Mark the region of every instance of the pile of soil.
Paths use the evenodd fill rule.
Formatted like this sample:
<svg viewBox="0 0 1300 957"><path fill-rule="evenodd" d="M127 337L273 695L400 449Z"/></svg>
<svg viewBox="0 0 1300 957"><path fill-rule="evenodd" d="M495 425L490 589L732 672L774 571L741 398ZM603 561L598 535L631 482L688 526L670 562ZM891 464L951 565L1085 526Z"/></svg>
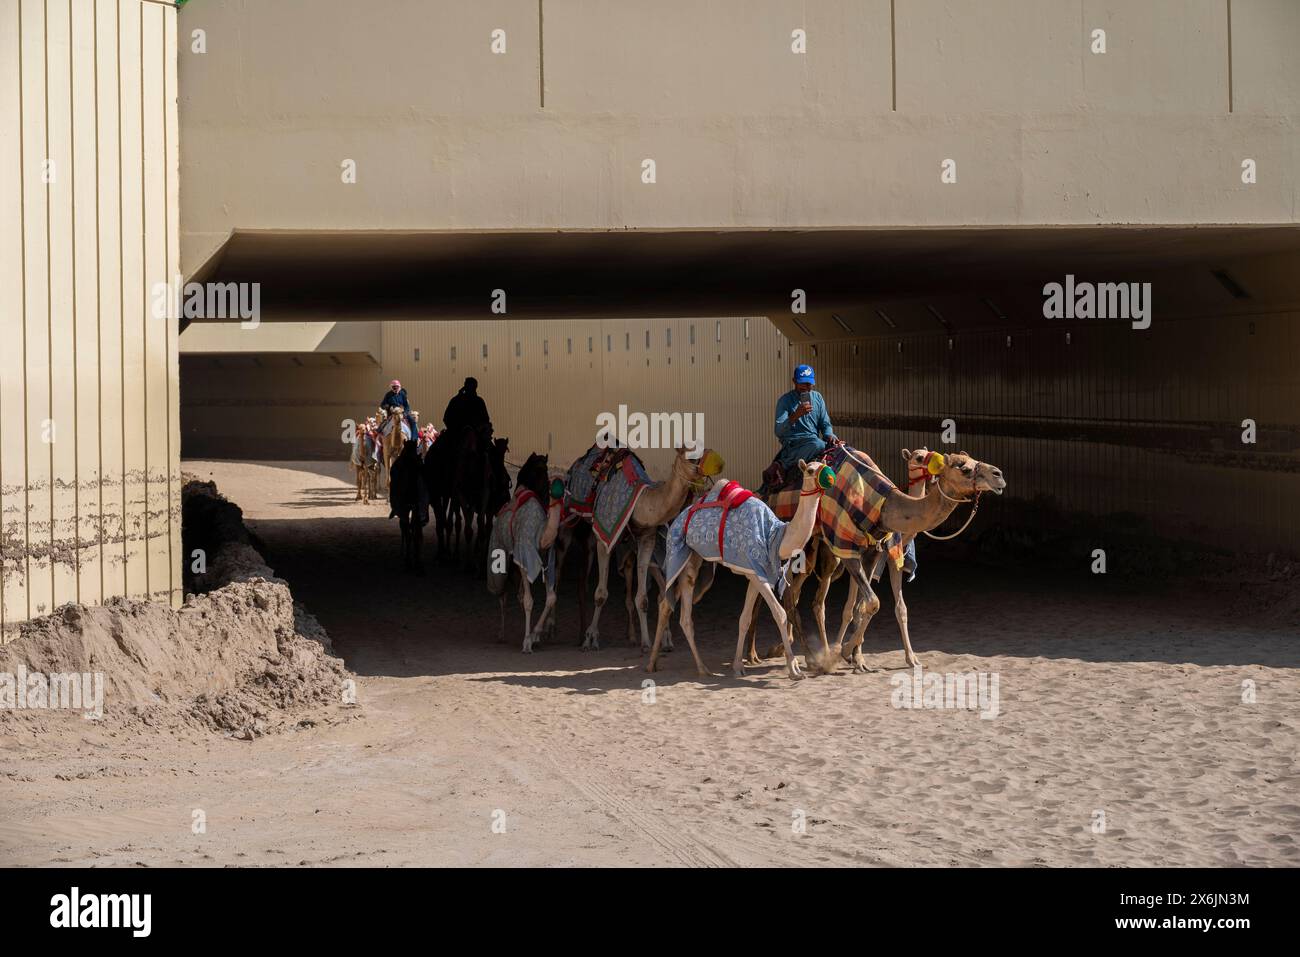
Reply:
<svg viewBox="0 0 1300 957"><path fill-rule="evenodd" d="M50 615L23 624L18 639L0 648L0 673L16 674L21 666L31 673L103 673L104 722L140 723L161 729L201 727L245 739L329 719L329 712L348 710L350 673L332 651L327 634L318 621L294 601L286 582L276 578L254 546L237 508L223 499L211 483L189 482L183 492L184 515L196 524L186 527L186 539L201 540L209 558L206 573L193 577L195 591L178 611L155 603L118 598L100 606L64 605ZM0 721L26 720L41 724L72 717L68 712L0 709Z"/></svg>

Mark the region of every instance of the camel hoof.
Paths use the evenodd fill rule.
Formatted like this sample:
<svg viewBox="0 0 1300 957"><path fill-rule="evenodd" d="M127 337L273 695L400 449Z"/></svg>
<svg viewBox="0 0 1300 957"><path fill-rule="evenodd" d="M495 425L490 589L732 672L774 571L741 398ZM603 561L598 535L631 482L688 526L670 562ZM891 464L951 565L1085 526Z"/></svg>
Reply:
<svg viewBox="0 0 1300 957"><path fill-rule="evenodd" d="M733 666L733 677L738 678L743 678L745 674L745 670L743 664L738 666Z"/></svg>

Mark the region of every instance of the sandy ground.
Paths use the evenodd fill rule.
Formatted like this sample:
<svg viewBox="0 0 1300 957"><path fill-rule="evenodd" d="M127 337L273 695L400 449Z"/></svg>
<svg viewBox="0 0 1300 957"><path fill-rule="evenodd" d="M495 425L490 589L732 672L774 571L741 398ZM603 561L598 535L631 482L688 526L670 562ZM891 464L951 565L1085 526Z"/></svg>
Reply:
<svg viewBox="0 0 1300 957"><path fill-rule="evenodd" d="M269 562L322 622L359 682L359 706L349 718L247 743L204 733L130 735L72 717L63 736L0 740L0 864L714 865L747 864L1031 865L1300 864L1297 728L1300 712L1300 649L1294 634L1229 619L1208 597L1133 594L1098 576L1044 580L931 561L908 591L914 643L928 671L997 673L1000 713L988 721L972 710L895 708L890 680L903 665L889 600L867 636L869 675L842 673L789 683L777 661L738 680L727 676L741 592L730 580L710 593L696 615L703 654L718 677L697 681L683 642L666 659L649 702L639 653L626 645L621 589L614 588L600 653L580 653L571 582L562 592L559 640L530 657L519 653L523 616L510 600L508 643L497 642L497 605L478 581L442 568L419 580L394 573L398 531L379 505L357 506L341 465L187 462L186 471L215 479L265 545ZM1243 703L1243 681L1254 682L1255 703ZM193 833L194 811L206 816L206 833ZM843 590L832 591L835 622Z"/></svg>

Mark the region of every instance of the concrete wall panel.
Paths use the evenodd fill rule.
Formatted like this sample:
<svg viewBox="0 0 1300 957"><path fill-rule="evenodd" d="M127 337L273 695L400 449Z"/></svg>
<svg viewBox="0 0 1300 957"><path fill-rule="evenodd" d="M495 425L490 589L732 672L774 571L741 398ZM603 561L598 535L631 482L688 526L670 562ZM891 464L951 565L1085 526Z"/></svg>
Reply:
<svg viewBox="0 0 1300 957"><path fill-rule="evenodd" d="M510 460L521 463L530 451L548 453L553 464L566 466L595 441L597 415L625 405L629 412L702 413L704 440L727 458L728 474L753 484L775 451L770 418L775 399L789 386L789 348L784 336L764 319L733 318L676 320L401 322L383 322L383 364L341 365L322 355L182 356L185 386L182 401L186 457L212 455L249 458L346 457L339 439L339 420L371 414L390 379L400 378L423 422L440 423L445 406L469 375L477 378L492 415L497 435L510 439ZM643 456L652 472L662 475L671 463L672 449L646 449Z"/></svg>
<svg viewBox="0 0 1300 957"><path fill-rule="evenodd" d="M174 56L165 27L175 8L145 0L8 0L0 6L0 161L4 175L0 327L5 341L0 360L0 503L3 535L1 613L5 639L18 623L72 601L95 602L115 594L179 601L178 539L168 522L179 515L177 446L168 443L168 369L175 370L175 321L148 322L146 289L176 265L177 205L166 181L166 169L176 169L175 136L168 142L167 64ZM146 515L151 483L153 517Z"/></svg>
<svg viewBox="0 0 1300 957"><path fill-rule="evenodd" d="M143 4L141 8L141 73L142 87L143 197L145 301L143 339L145 358L144 395L145 488L145 538L147 542L148 593L154 600L169 601L172 594L170 508L171 496L168 439L168 312L165 301L159 309L158 299L159 283L168 283L168 250L164 86L164 20L168 15L160 4Z"/></svg>
<svg viewBox="0 0 1300 957"><path fill-rule="evenodd" d="M26 481L25 485L27 534L26 572L29 616L49 613L54 607L53 571L51 566L53 506L53 460L48 428L51 421L49 189L43 179L49 175L49 145L47 116L45 108L48 70L45 37L45 3L20 0L22 43L21 83L23 104L21 130L23 157L23 214L20 223L23 232L24 292L24 333L23 337L26 447Z"/></svg>
<svg viewBox="0 0 1300 957"><path fill-rule="evenodd" d="M126 586L128 595L148 595L150 591L148 553L145 543L147 532L146 359L145 344L149 312L145 281L144 162L143 150L144 128L142 74L142 3L120 0L119 43L120 150L121 162L121 264L123 280L123 393L125 525Z"/></svg>
<svg viewBox="0 0 1300 957"><path fill-rule="evenodd" d="M75 554L78 600L89 603L101 602L103 590L100 530L100 406L99 383L100 358L98 310L99 303L97 241L98 175L97 171L96 48L95 3L74 2L71 7L72 58L72 125L73 180L70 199L73 222L72 260L74 269L73 348L70 353L76 367L72 379L76 427L73 476L76 499L72 550Z"/></svg>
<svg viewBox="0 0 1300 957"><path fill-rule="evenodd" d="M5 78L0 84L0 220L6 227L0 230L0 433L0 566L3 570L0 594L0 636L7 632L9 623L27 619L27 504L25 382L25 359L22 345L25 332L25 295L24 240L26 157L23 148L22 32L19 27L21 10L16 3L0 6L0 75Z"/></svg>
<svg viewBox="0 0 1300 957"><path fill-rule="evenodd" d="M101 514L103 549L101 556L104 598L129 595L126 578L126 551L125 428L124 340L123 307L125 292L122 251L121 108L119 68L122 64L118 47L121 16L120 0L96 0L95 11L97 42L97 150L98 182L97 203L99 286L98 314L100 355L99 364L100 413L99 432Z"/></svg>
<svg viewBox="0 0 1300 957"><path fill-rule="evenodd" d="M1233 107L1236 112L1294 116L1300 112L1300 57L1296 57L1296 43L1300 33L1300 5L1290 0L1232 0Z"/></svg>
<svg viewBox="0 0 1300 957"><path fill-rule="evenodd" d="M78 430L75 349L74 260L73 211L75 180L73 161L73 108L71 92L71 0L54 0L45 4L45 25L47 48L46 94L48 154L57 172L48 190L49 258L49 327L50 347L47 359L50 376L51 541L50 556L54 606L77 601L77 533L78 519L77 444Z"/></svg>
<svg viewBox="0 0 1300 957"><path fill-rule="evenodd" d="M575 229L934 226L980 224L1294 222L1299 187L1295 181L1297 67L1286 46L1296 14L1288 0L1234 0L1230 81L1228 0L907 0L825 0L814 5L777 0L642 4L571 0L478 4L446 0L397 4L394 16L375 16L341 0L255 4L211 0L184 8L181 33L206 28L209 52L180 54L185 193L181 259L187 272L199 267L235 229ZM1268 172L1255 187L1240 189L1238 163L1258 152ZM489 23L508 30L508 54L489 53ZM649 157L660 164L656 187L640 183L640 162ZM1091 25L1107 30L1107 53L1089 53ZM790 30L808 29L808 53L790 53ZM940 185L939 163L957 160L958 184ZM340 183L340 161L358 161L357 185Z"/></svg>

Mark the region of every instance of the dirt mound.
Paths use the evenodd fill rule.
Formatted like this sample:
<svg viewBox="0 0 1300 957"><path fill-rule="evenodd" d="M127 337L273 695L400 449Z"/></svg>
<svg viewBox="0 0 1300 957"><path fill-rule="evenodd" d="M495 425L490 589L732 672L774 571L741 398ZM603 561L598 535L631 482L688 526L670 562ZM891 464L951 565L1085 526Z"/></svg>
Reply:
<svg viewBox="0 0 1300 957"><path fill-rule="evenodd" d="M154 727L202 727L249 739L291 726L324 719L324 710L345 708L352 677L332 651L327 633L313 616L295 602L286 583L276 578L252 544L237 507L225 501L210 482L185 485L185 516L195 524L185 530L209 555L207 572L194 578L199 594L191 594L179 611L154 603L115 598L102 606L64 605L51 615L23 624L18 639L0 648L0 674L102 674L103 721L145 724ZM32 708L0 711L0 721L29 720L42 724L69 716L69 712Z"/></svg>

